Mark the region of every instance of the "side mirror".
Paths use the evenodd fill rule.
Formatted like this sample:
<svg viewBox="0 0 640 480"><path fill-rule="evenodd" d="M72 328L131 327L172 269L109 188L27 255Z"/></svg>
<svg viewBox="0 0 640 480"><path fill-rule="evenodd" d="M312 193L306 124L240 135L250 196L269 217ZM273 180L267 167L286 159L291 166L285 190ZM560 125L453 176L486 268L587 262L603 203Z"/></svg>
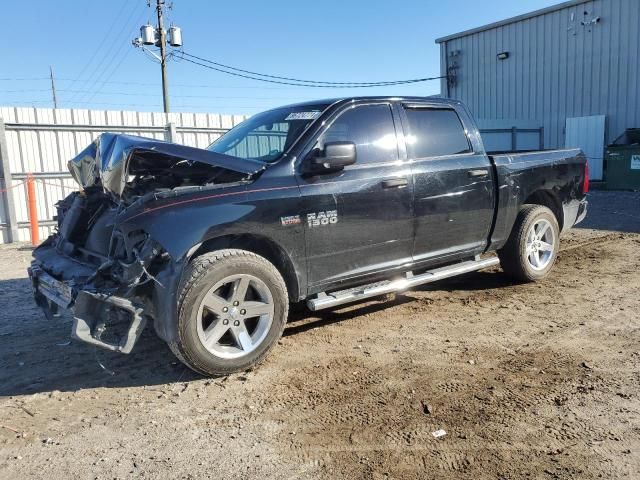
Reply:
<svg viewBox="0 0 640 480"><path fill-rule="evenodd" d="M352 142L340 141L338 142L329 142L325 144L324 149L319 155L312 158L311 161L312 170L316 172L321 171L333 171L341 169L356 162L356 145Z"/></svg>

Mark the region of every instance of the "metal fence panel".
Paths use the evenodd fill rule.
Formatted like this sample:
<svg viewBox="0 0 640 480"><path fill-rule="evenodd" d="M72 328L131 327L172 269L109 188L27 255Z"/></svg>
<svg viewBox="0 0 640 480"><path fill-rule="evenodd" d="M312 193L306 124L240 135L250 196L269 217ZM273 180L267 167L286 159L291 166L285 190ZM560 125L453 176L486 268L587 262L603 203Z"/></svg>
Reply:
<svg viewBox="0 0 640 480"><path fill-rule="evenodd" d="M544 131L541 127L539 122L528 120L506 119L499 120L493 119L476 119L483 141L486 151L511 151L544 149L544 144L543 139L544 135Z"/></svg>

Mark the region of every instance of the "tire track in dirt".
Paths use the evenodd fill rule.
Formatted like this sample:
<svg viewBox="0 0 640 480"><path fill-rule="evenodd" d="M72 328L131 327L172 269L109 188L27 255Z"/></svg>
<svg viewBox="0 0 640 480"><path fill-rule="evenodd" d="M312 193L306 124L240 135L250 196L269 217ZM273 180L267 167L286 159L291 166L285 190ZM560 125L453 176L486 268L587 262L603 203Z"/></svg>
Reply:
<svg viewBox="0 0 640 480"><path fill-rule="evenodd" d="M590 421L570 415L573 402L580 403L585 382L599 381L580 367L582 356L555 348L553 339L542 337L543 343L520 347L508 343L491 353L487 353L487 344L500 344L494 340L483 345L483 352L478 354L488 366L484 373L467 382L456 376L469 377L446 367L447 363L468 363L463 359L475 357L477 348L473 340L449 344L437 353L436 378L425 371L395 376L394 391L401 391L404 386L409 397L411 390L422 389L429 392L426 396L449 404L448 408L437 408L433 419L427 420L419 411L417 397L405 398L400 395L393 399L393 413L372 403L385 398L378 389L384 389L385 382L356 383L352 389L340 389L340 376L322 375L322 396L332 408L324 410L323 404L316 404L312 413L319 420L308 422L314 431L301 433L304 439L296 444L294 455L307 462L320 458L323 471L344 463L357 462L358 452L383 458L372 471L388 468L406 452L421 452L422 470L464 475L471 469L511 470L509 464L498 460L477 459L471 454L477 446L461 452L458 445L452 449L447 443L434 441L430 433L443 425L451 425L447 434L465 442L470 436L490 441L488 448L498 457L516 458L532 464L552 455L548 452L573 450L573 456L592 462L586 453L597 439L607 435L604 429ZM563 303L546 294L540 295L536 286L516 286L505 289L482 291L469 300L461 299L464 308L482 304L493 312L495 302L519 301L526 306L534 292L546 307L562 312ZM449 308L461 292L454 292L451 298L432 298L432 291L415 291L407 294L417 297L415 302L391 307L385 316L399 318L405 313L421 314L415 303L424 304L436 315L444 308L446 318L451 316ZM581 256L627 237L612 233L574 245L583 249ZM512 436L513 451L499 447L489 438L499 438L505 430L510 430L520 424L527 433ZM583 260L564 257L556 282L560 290L577 287L563 280L574 265ZM559 318L531 325L527 329L545 331L550 328L559 332L574 325L571 321ZM387 378L386 364L369 368L383 378ZM577 473L582 469L563 465L559 471ZM344 358L344 364L336 369L343 374L352 367ZM366 467L341 472L365 472ZM456 317L453 336L461 324ZM350 393L357 398L358 406L349 397ZM376 415L367 414L367 409L376 410ZM539 447L530 448L532 439ZM597 454L594 461L607 457ZM355 431L347 433L347 425ZM537 427L544 422L547 428ZM437 379L443 373L447 378Z"/></svg>
<svg viewBox="0 0 640 480"><path fill-rule="evenodd" d="M45 468L50 476L81 476L90 471L100 478L179 476L200 478L215 472L230 479L259 478L439 478L459 480L485 478L633 478L640 467L640 353L640 300L636 293L640 278L640 236L576 230L563 240L564 247L553 275L542 284L513 284L497 268L400 294L389 302L374 301L320 314L297 314L278 348L259 369L222 380L202 380L184 371L151 332L132 356L99 356L117 375L108 377L96 364L92 352L77 345L52 347L65 328L42 329L42 320L20 308L29 292L21 288L10 297L12 313L2 328L22 335L1 338L0 368L3 388L14 396L4 398L3 405L24 405L35 417L11 407L0 409L1 421L29 435L23 439L8 431L0 432L0 477L38 477ZM448 434L435 440L431 432L443 428ZM51 436L53 445L41 442Z"/></svg>

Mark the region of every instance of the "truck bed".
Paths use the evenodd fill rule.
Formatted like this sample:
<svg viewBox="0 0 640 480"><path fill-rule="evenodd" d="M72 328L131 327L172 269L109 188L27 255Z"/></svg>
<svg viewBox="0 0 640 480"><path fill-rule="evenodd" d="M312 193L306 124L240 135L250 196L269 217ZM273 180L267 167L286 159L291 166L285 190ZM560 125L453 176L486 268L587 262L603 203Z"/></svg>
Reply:
<svg viewBox="0 0 640 480"><path fill-rule="evenodd" d="M555 205L554 212L559 219L560 227L564 230L570 228L581 220L580 201L583 197L584 167L586 160L580 149L559 149L542 151L510 152L488 155L493 165L498 191L498 207L496 211L496 218L491 240L492 249L500 248L507 240L519 209L524 203L536 203L537 197L544 195Z"/></svg>

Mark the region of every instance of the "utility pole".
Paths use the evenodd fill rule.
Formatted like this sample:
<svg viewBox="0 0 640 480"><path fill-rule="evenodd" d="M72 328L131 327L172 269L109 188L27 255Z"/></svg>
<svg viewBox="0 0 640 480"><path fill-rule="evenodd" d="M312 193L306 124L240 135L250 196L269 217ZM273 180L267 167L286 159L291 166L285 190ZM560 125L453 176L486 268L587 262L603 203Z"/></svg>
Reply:
<svg viewBox="0 0 640 480"><path fill-rule="evenodd" d="M162 88L164 112L169 114L170 106L168 88L167 63L168 59L171 58L171 54L167 55L167 42L172 48L182 47L182 33L180 28L172 24L169 29L167 39L167 32L164 27L164 8L173 8L171 3L167 6L165 0L156 0L157 22L157 26L153 26L148 23L140 27L140 37L134 38L132 42L133 46L142 50L156 59L161 64L161 70ZM151 45L159 48L159 55L150 49ZM147 0L147 6L151 6L152 0Z"/></svg>
<svg viewBox="0 0 640 480"><path fill-rule="evenodd" d="M50 76L52 93L53 101L54 108L58 108L58 106L56 90L52 66L50 66Z"/></svg>
<svg viewBox="0 0 640 480"><path fill-rule="evenodd" d="M159 38L161 72L162 78L163 101L164 111L165 113L169 113L170 109L168 90L168 82L166 66L166 33L164 29L163 8L164 10L164 0L157 0L157 13L158 25L157 30Z"/></svg>

